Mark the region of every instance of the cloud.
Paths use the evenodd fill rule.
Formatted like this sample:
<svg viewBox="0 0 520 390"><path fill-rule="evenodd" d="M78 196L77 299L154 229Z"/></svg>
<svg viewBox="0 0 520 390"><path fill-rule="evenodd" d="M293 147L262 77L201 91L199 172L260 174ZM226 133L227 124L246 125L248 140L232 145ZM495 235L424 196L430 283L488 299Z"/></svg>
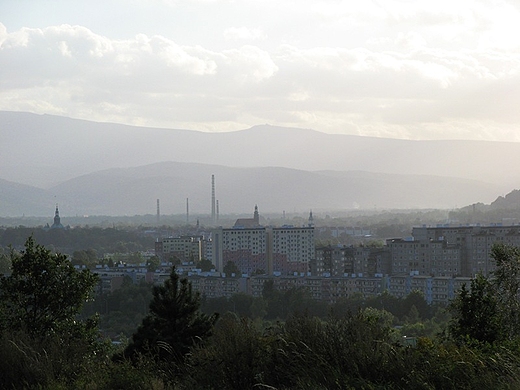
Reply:
<svg viewBox="0 0 520 390"><path fill-rule="evenodd" d="M122 40L95 33L84 26L64 24L40 28L21 28L10 32L0 23L0 109L53 113L81 118L147 125L217 131L234 130L260 123L312 128L323 131L414 138L456 138L501 139L512 136L514 126L520 119L517 108L520 103L520 43L519 10L505 1L465 1L447 6L447 2L407 1L362 2L354 7L338 1L303 1L301 8L293 9L285 2L251 0L234 6L238 12L247 10L259 18L255 25L245 17L243 27L228 27L237 21L228 20L212 27L214 31L224 31L199 44L188 44L176 35L138 33ZM213 10L223 7L222 15L227 14L231 5L225 1L214 4ZM181 9L191 2L173 2ZM221 19L207 16L209 21L217 23ZM193 9L183 8L183 16Z"/></svg>
<svg viewBox="0 0 520 390"><path fill-rule="evenodd" d="M266 38L266 34L260 29L256 28L253 29L245 27L232 27L225 30L223 34L225 39L230 40L246 40L251 41L258 40L262 40Z"/></svg>

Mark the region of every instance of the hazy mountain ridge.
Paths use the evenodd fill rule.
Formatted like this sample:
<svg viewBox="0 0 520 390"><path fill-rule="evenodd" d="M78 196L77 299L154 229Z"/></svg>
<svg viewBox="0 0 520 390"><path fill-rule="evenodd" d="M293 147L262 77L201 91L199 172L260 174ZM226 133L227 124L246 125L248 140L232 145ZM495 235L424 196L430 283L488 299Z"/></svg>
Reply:
<svg viewBox="0 0 520 390"><path fill-rule="evenodd" d="M70 214L123 215L155 213L156 198L160 199L162 213L185 213L186 198L190 198L190 210L195 213L210 213L211 175L215 173L221 213L248 212L258 203L263 211L340 210L356 208L451 208L479 202L491 202L497 195L517 187L520 176L520 144L476 141L416 141L327 134L308 129L283 128L265 125L228 133L206 133L197 131L149 128L107 123L99 123L48 115L0 111L0 179L0 214L5 215L48 215L56 201ZM16 183L30 184L35 187L24 186Z"/></svg>
<svg viewBox="0 0 520 390"><path fill-rule="evenodd" d="M515 188L520 180L520 172L516 168L520 163L520 143L476 141L418 141L377 138L348 135L327 134L308 129L284 128L266 125L256 126L246 130L223 133L206 133L198 131L150 128L107 123L99 123L48 115L0 111L0 153L2 157L0 177L8 180L46 188L77 176L110 168L142 166L163 161L175 161L241 167L283 167L311 171L336 170L457 177L495 183L498 193Z"/></svg>
<svg viewBox="0 0 520 390"><path fill-rule="evenodd" d="M209 214L211 207L211 175L215 174L216 192L221 214L250 212L257 203L261 211L268 212L319 210L349 210L355 208L451 208L495 196L494 186L477 181L431 176L378 174L362 172L312 172L278 167L238 168L214 165L171 162L164 162L139 167L110 169L76 177L46 190L0 181L0 214L5 215L52 215L54 202L59 202L63 215L120 215L155 214L156 199L160 199L162 214L178 214L186 212L186 198L189 198L191 213ZM3 200L3 194L18 188L20 201L16 206ZM21 195L35 191L39 204L26 205L26 197Z"/></svg>

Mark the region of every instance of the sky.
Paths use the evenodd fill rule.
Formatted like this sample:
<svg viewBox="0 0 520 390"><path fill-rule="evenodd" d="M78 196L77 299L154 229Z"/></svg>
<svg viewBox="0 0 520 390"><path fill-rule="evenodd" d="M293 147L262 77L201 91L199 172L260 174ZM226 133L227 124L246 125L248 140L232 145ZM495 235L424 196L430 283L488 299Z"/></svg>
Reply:
<svg viewBox="0 0 520 390"><path fill-rule="evenodd" d="M312 129L326 133L423 140L458 139L520 141L520 2L500 0L379 0L373 1L307 0L91 0L1 0L0 5L0 110L21 111L124 124L215 132L234 131L261 124Z"/></svg>

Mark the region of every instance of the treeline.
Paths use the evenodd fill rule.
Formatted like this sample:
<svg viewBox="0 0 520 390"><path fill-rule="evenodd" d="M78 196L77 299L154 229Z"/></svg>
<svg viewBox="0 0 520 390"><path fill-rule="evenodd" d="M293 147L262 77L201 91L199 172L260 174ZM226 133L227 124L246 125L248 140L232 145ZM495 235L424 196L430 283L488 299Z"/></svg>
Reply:
<svg viewBox="0 0 520 390"><path fill-rule="evenodd" d="M246 302L244 297L232 298L220 303L234 306L230 313L228 305L222 314L201 312L201 305L210 308L191 287L190 283L173 272L162 286L153 286L147 311L128 343L115 347L100 337L97 315L77 317L97 280L88 270L76 271L64 255L52 253L29 238L22 254L11 253L12 273L0 280L0 388L75 389L413 389L474 389L479 388L520 389L520 250L499 245L492 250L498 269L491 280L480 275L461 291L448 309L452 317L437 336L420 337L411 345L404 341L394 322L421 316L437 318L415 295L399 301L395 309L386 306L392 298L381 295L376 309L365 302L354 310L331 310L324 316L312 315L302 303L300 313L290 312L283 321L270 306L281 300L296 304L306 297L299 290L280 292L267 285L261 298L266 302L253 310L265 317L263 323L251 313L255 301Z"/></svg>
<svg viewBox="0 0 520 390"><path fill-rule="evenodd" d="M75 251L86 251L96 247L96 254L111 253L127 253L146 250L154 248L154 241L153 237L145 235L138 229L103 228L95 227L80 227L72 229L53 229L45 230L41 228L17 227L0 229L0 246L6 247L11 246L15 248L22 248L28 236L32 236L39 244L51 249L62 253L71 254Z"/></svg>
<svg viewBox="0 0 520 390"><path fill-rule="evenodd" d="M240 318L247 318L262 327L268 327L278 321L283 321L295 314L303 314L325 320L331 316L340 317L368 308L380 310L387 316L389 324L399 329L404 336L433 336L446 326L449 316L444 306L428 305L422 294L416 291L403 298L398 298L386 292L376 296L365 298L360 294L353 294L348 297L338 299L336 303L330 304L312 299L306 289L293 287L284 291L276 290L273 281L266 281L261 296L257 297L243 293L237 293L230 297L208 298L202 294L200 310L209 315L213 313L233 313ZM99 294L86 304L81 314L83 318L99 313L99 327L103 334L113 339L121 336L129 338L148 312L148 306L152 298L152 285L143 281L135 285L129 277L125 277L121 287L111 292Z"/></svg>

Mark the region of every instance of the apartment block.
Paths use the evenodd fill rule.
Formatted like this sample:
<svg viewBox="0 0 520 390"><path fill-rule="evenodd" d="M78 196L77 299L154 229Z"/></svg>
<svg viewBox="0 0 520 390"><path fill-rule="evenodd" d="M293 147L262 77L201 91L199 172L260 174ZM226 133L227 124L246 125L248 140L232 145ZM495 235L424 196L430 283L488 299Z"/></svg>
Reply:
<svg viewBox="0 0 520 390"><path fill-rule="evenodd" d="M472 225L457 226L443 225L432 227L426 226L413 228L413 236L416 241L424 242L433 241L443 241L455 248L458 246L460 253L460 270L459 275L472 277L481 271L485 276L489 276L495 269L495 265L494 261L491 257L491 249L495 243L503 243L509 245L520 247L520 225L503 226L500 224L488 225L490 226ZM450 273L446 271L446 276Z"/></svg>
<svg viewBox="0 0 520 390"><path fill-rule="evenodd" d="M317 247L315 251L316 255L310 267L312 276L346 276L369 277L388 275L391 270L391 260L388 248L369 247L337 246L325 246Z"/></svg>
<svg viewBox="0 0 520 390"><path fill-rule="evenodd" d="M309 270L309 265L315 254L314 237L314 227L298 228L286 226L279 228L266 228L262 227L246 228L217 229L213 233L213 252L212 257L217 270L222 271L227 262L232 261L238 268L242 274L251 275L257 273L261 273L281 275L307 274Z"/></svg>
<svg viewBox="0 0 520 390"><path fill-rule="evenodd" d="M300 228L288 226L277 228L271 228L266 230L270 247L271 264L269 264L268 269L275 273L282 275L298 274L303 276L310 272L310 264L315 255L314 232L314 227L302 227Z"/></svg>
<svg viewBox="0 0 520 390"><path fill-rule="evenodd" d="M389 239L386 243L390 252L391 260L391 271L392 275L451 276L459 276L461 273L461 261L462 253L461 246L457 244L450 244L446 241L438 239L437 241L431 240L401 239Z"/></svg>
<svg viewBox="0 0 520 390"><path fill-rule="evenodd" d="M157 256L164 260L169 259L167 260L178 259L181 263L188 262L198 263L202 257L202 237L196 236L183 236L179 237L174 237L164 238L161 240L157 240L155 244L155 252Z"/></svg>

